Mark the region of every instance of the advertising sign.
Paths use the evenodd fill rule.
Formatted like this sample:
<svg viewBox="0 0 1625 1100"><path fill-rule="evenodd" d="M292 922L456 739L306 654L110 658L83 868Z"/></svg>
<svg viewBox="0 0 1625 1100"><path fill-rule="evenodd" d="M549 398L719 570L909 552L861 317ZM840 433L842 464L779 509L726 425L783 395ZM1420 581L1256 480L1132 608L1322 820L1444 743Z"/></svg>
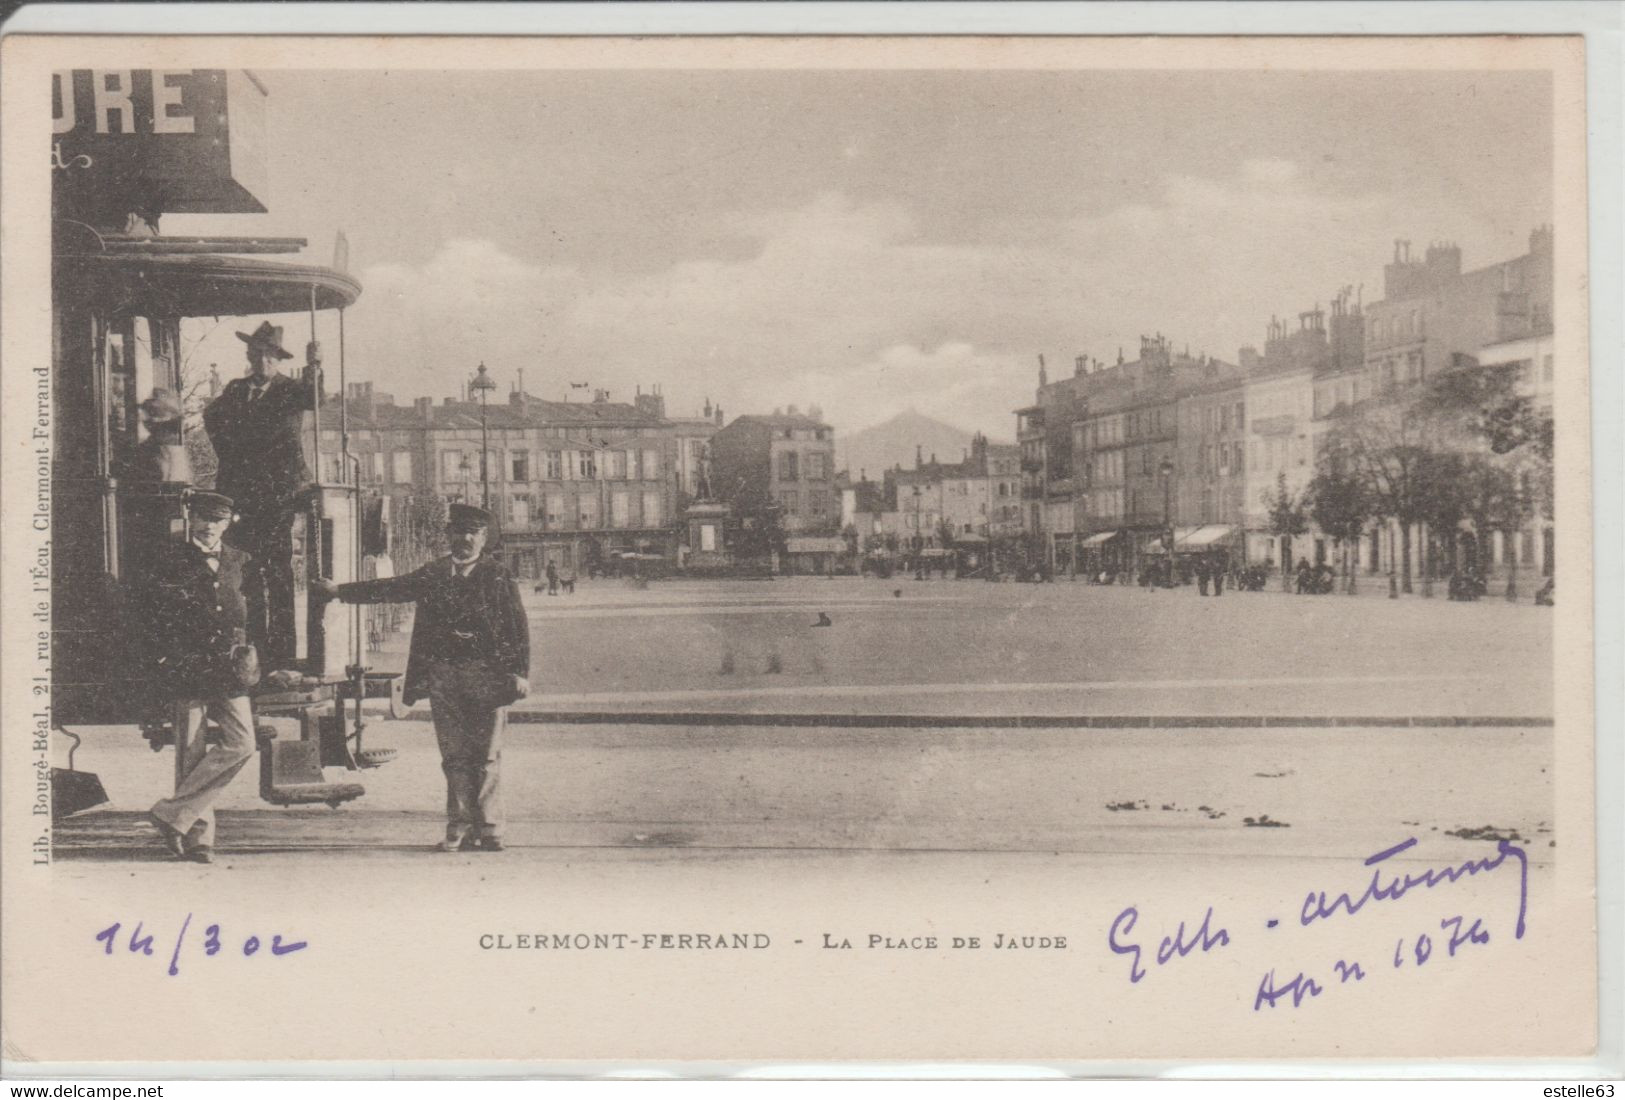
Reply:
<svg viewBox="0 0 1625 1100"><path fill-rule="evenodd" d="M100 226L122 226L131 212L151 217L168 212L205 213L265 213L264 87L246 70L62 70L52 75L53 134L51 156L58 213Z"/></svg>

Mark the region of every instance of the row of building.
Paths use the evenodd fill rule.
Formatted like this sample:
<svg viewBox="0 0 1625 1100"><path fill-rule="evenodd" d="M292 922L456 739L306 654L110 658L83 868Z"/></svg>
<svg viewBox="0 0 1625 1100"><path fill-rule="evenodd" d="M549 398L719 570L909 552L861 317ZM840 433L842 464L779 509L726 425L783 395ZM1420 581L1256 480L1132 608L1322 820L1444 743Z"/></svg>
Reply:
<svg viewBox="0 0 1625 1100"><path fill-rule="evenodd" d="M348 452L366 492L388 498L398 527L411 512L414 498L483 504L501 526L501 552L518 576L541 576L549 563L566 576L586 571L617 554L648 555L680 563L690 552L689 514L696 502L727 501L727 516L772 505L785 531L798 536L838 534L841 503L835 460L834 433L815 409L739 416L726 423L723 410L708 401L699 417L670 416L658 387L618 403L603 389L581 402L541 400L515 385L504 402L476 401L470 393L441 401L421 397L406 406L368 382L350 384L343 403L330 398L321 417L318 478L327 483L349 483L342 455ZM721 523L704 538L723 553Z"/></svg>
<svg viewBox="0 0 1625 1100"><path fill-rule="evenodd" d="M1041 356L1035 401L1016 411L1016 445L995 444L979 433L957 461L918 454L912 469L837 471L834 431L816 406L726 418L710 401L696 417L669 416L659 387L617 403L602 389L581 402L540 400L516 384L505 401L481 403L471 395L402 405L367 382L350 385L341 425L364 486L406 507L414 496L487 503L501 524L503 553L519 576L540 576L549 562L568 576L617 553L651 555L682 564L726 564L738 556L730 544L739 527L771 515L791 567L826 569L851 550L970 555L1013 539L1057 572L1132 573L1173 539L1176 551L1222 550L1236 562L1279 564L1329 558L1334 547L1316 530L1292 539L1273 532L1269 506L1282 486L1296 498L1311 481L1322 442L1341 412L1385 391L1417 383L1469 356L1481 364L1518 363L1528 391L1549 410L1553 383L1551 231L1532 232L1526 255L1465 272L1459 247L1434 243L1419 258L1400 240L1385 271L1383 299L1366 304L1351 287L1289 321L1271 319L1261 348L1243 347L1234 363L1176 348L1166 335L1142 337L1136 358L1106 363L1080 355L1070 376L1052 380ZM339 467L341 426L336 401L321 420L321 480L348 481ZM1538 519L1520 534L1519 561L1550 572L1551 524ZM1361 567L1386 572L1396 545L1378 525L1356 551Z"/></svg>
<svg viewBox="0 0 1625 1100"><path fill-rule="evenodd" d="M1171 528L1176 551L1222 550L1234 561L1275 564L1329 559L1329 539L1312 528L1296 540L1273 533L1269 505L1282 488L1298 498L1315 474L1316 455L1339 415L1378 394L1415 384L1468 358L1482 365L1517 364L1522 387L1549 413L1553 382L1551 229L1534 230L1524 256L1465 272L1459 247L1441 242L1414 257L1409 242L1397 241L1379 302L1363 303L1352 287L1290 321L1271 319L1262 349L1243 347L1236 363L1178 351L1161 335L1142 338L1137 358L1107 365L1079 356L1072 376L1051 381L1042 358L1034 403L1016 411L1024 528L1056 571L1125 573L1163 551ZM1551 523L1537 518L1520 533L1517 560L1549 574L1552 560ZM1396 542L1377 524L1355 551L1360 567L1388 572ZM1498 564L1507 550L1498 534L1491 549Z"/></svg>

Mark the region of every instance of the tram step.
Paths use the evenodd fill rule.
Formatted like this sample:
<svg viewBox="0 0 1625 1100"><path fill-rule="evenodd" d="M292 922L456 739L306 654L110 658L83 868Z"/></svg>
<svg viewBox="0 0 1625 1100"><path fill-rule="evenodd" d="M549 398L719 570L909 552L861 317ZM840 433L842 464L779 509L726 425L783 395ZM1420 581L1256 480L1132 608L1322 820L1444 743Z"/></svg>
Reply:
<svg viewBox="0 0 1625 1100"><path fill-rule="evenodd" d="M365 791L361 784L340 782L336 783L298 784L273 787L269 794L264 794L265 800L273 804L282 806L326 803L334 807L363 795Z"/></svg>
<svg viewBox="0 0 1625 1100"><path fill-rule="evenodd" d="M356 783L328 783L322 770L319 743L313 740L281 741L272 739L261 743L260 792L262 799L276 805L308 804L325 802L334 806L362 795L365 787Z"/></svg>

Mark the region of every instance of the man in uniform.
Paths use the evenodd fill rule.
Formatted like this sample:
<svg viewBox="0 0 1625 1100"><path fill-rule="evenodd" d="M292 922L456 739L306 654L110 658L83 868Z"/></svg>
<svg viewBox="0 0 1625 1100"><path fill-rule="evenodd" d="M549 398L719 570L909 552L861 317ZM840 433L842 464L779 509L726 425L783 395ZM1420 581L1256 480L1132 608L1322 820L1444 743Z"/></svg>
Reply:
<svg viewBox="0 0 1625 1100"><path fill-rule="evenodd" d="M269 668L287 667L297 655L294 598L292 530L300 491L312 481L301 442L304 412L316 408L318 369L313 362L299 381L277 373L273 363L293 357L282 346L282 329L264 321L253 333L236 333L247 344L248 374L229 383L205 411L204 423L219 462L215 488L235 501L240 520L231 531L231 542L251 557L245 579L249 639L259 646Z"/></svg>
<svg viewBox="0 0 1625 1100"><path fill-rule="evenodd" d="M403 693L406 704L429 698L447 786L447 827L440 851L502 851L504 818L500 794L500 755L507 705L528 694L529 630L517 585L500 561L483 553L492 516L481 508L452 503L447 528L450 554L400 577L336 585L330 580L321 581L318 589L347 603L413 602L417 604Z"/></svg>
<svg viewBox="0 0 1625 1100"><path fill-rule="evenodd" d="M222 737L180 781L173 796L157 801L149 816L174 856L211 863L215 829L213 803L251 757L255 747L254 726L248 691L259 678L254 648L244 644L245 603L240 589L245 563L244 554L223 545L222 536L232 521L233 501L216 493L196 492L190 495L189 541L165 544L155 553L150 571L138 580L148 653L162 699L176 705L177 752L201 733L206 718L215 721Z"/></svg>

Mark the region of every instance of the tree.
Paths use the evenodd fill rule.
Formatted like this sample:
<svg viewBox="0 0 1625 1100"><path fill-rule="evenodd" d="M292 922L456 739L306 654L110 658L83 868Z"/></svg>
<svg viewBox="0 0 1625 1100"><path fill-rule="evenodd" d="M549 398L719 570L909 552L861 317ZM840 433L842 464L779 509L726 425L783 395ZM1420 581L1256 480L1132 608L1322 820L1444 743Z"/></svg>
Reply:
<svg viewBox="0 0 1625 1100"><path fill-rule="evenodd" d="M1449 550L1450 572L1458 570L1459 529L1465 516L1466 457L1456 452L1437 452L1426 455L1419 473L1421 518L1430 532L1425 550L1427 557L1423 564L1424 594L1431 595L1431 582L1438 572L1436 557L1440 535L1445 537Z"/></svg>
<svg viewBox="0 0 1625 1100"><path fill-rule="evenodd" d="M1432 378L1418 395L1414 405L1436 445L1453 446L1464 457L1459 487L1464 511L1473 524L1481 542L1500 530L1507 548L1509 598L1515 596L1516 535L1536 510L1549 519L1553 512L1553 426L1551 413L1538 410L1530 396L1520 391L1520 364L1479 365L1469 357L1459 356L1453 368Z"/></svg>
<svg viewBox="0 0 1625 1100"><path fill-rule="evenodd" d="M443 532L448 512L447 503L438 494L414 492L403 498L396 498L401 504L400 513L395 522L396 532L394 559L397 572L403 573L416 568L438 555L443 547Z"/></svg>
<svg viewBox="0 0 1625 1100"><path fill-rule="evenodd" d="M1270 533L1276 538L1295 538L1307 532L1308 525L1301 497L1288 490L1286 476L1283 472L1278 475L1276 488L1273 494L1268 492L1261 495L1261 501L1268 510ZM1290 553L1283 552L1282 560L1283 588L1289 588L1291 567Z"/></svg>
<svg viewBox="0 0 1625 1100"><path fill-rule="evenodd" d="M1519 392L1519 368L1515 363L1480 367L1471 357L1459 356L1454 367L1430 378L1418 393L1414 401L1415 413L1430 427L1430 435L1441 442L1452 440L1482 443L1492 454L1505 455L1537 440L1541 432L1541 419L1530 396Z"/></svg>
<svg viewBox="0 0 1625 1100"><path fill-rule="evenodd" d="M1409 402L1400 397L1367 401L1357 408L1340 413L1326 445L1346 456L1350 472L1364 483L1375 516L1394 521L1399 526L1401 545L1400 589L1412 593L1412 529L1422 521L1425 509L1427 463L1431 455L1425 418L1417 415Z"/></svg>
<svg viewBox="0 0 1625 1100"><path fill-rule="evenodd" d="M782 508L776 504L769 504L740 513L734 529L731 549L741 559L763 561L775 554L782 555L786 552L787 542L782 519Z"/></svg>
<svg viewBox="0 0 1625 1100"><path fill-rule="evenodd" d="M1320 458L1315 475L1305 492L1310 514L1319 528L1340 543L1347 593L1356 593L1358 567L1350 568L1349 547L1356 546L1372 513L1372 502L1365 482L1353 473L1348 456L1334 449L1328 449Z"/></svg>
<svg viewBox="0 0 1625 1100"><path fill-rule="evenodd" d="M1486 576L1490 573L1488 541L1495 532L1501 532L1507 550L1508 586L1515 597L1516 535L1529 515L1530 508L1517 471L1510 464L1489 455L1468 455L1463 462L1464 473L1462 482L1464 510L1478 535L1479 568Z"/></svg>
<svg viewBox="0 0 1625 1100"><path fill-rule="evenodd" d="M855 557L859 554L859 533L857 527L849 522L841 531L841 537L846 545L848 555Z"/></svg>

